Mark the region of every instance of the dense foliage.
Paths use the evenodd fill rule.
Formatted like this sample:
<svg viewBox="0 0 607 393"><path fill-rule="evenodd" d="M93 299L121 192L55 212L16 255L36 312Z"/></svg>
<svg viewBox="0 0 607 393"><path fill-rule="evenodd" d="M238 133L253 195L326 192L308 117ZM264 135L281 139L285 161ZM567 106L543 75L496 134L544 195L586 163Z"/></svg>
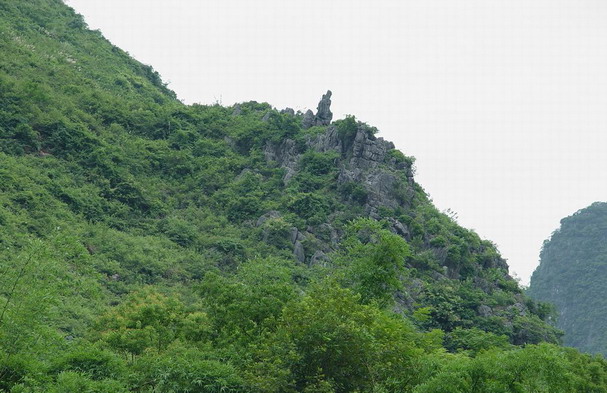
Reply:
<svg viewBox="0 0 607 393"><path fill-rule="evenodd" d="M0 1L0 290L0 392L412 392L607 391L605 361L557 346L560 332L547 323L551 309L524 296L495 247L436 210L412 175L413 160L375 138L377 130L350 116L329 126L302 127L302 113L279 112L267 104L248 102L234 107L182 105L151 68L140 64L85 25L82 19L59 0ZM363 173L380 187L352 179Z"/></svg>
<svg viewBox="0 0 607 393"><path fill-rule="evenodd" d="M531 284L528 292L532 297L553 303L556 307L559 314L557 324L565 332L564 343L590 353L607 354L607 315L604 311L607 307L607 300L604 295L607 275L607 203L596 202L588 207L580 210L571 216L561 220L561 225L544 244L541 253L541 262L531 278Z"/></svg>

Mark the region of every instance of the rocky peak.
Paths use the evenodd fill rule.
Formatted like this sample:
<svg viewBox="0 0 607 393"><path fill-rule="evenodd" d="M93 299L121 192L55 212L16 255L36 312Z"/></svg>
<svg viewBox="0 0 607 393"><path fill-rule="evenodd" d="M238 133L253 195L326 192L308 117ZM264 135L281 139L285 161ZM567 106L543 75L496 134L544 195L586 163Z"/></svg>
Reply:
<svg viewBox="0 0 607 393"><path fill-rule="evenodd" d="M309 128L313 126L326 126L330 124L333 116L333 114L330 109L332 92L329 89L326 94L323 95L317 107L317 113L315 114L310 110L306 111L302 120L302 127L305 129Z"/></svg>
<svg viewBox="0 0 607 393"><path fill-rule="evenodd" d="M279 142L268 142L264 149L265 159L273 165L277 165L285 170L283 181L288 184L299 172L302 158L306 152L311 151L318 153L336 153L340 158L334 163L337 169L336 182L338 187L355 187L364 193L364 198L352 199L344 195L346 203L360 203L367 216L376 219L381 219L381 208L394 209L408 205L415 192L413 178L412 161L396 158L400 155L395 153L395 144L374 136L375 129L361 122L354 122L346 133L340 123L330 124L332 117L330 107L332 94L329 90L319 102L317 115L308 110L303 116L302 124L304 129L314 126L324 126L324 132L309 134L304 140L284 139ZM323 253L331 250L332 246L329 242L323 245L321 254L303 247L304 239L317 237L319 228L312 228L302 232L298 232L301 238L292 239L293 253L298 261L312 264L321 263L325 257ZM410 232L406 225L392 218L390 222L393 231L406 239L410 239ZM329 228L330 238L338 236L330 224L325 223Z"/></svg>

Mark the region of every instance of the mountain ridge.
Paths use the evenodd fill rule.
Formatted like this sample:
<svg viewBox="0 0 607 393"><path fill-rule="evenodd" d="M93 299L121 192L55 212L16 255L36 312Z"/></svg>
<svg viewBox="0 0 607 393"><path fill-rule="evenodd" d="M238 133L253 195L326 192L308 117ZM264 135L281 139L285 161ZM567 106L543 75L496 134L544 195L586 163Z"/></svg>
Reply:
<svg viewBox="0 0 607 393"><path fill-rule="evenodd" d="M413 160L376 135L378 130L349 116L333 122L328 93L311 116L253 101L229 107L181 104L150 67L142 65L86 26L82 18L59 0L0 1L0 52L0 111L0 297L0 390L14 392L186 392L400 392L473 391L510 391L513 378L527 390L541 385L546 391L607 385L607 363L558 346L560 332L548 323L552 309L525 296L493 244L439 212L414 178Z"/></svg>

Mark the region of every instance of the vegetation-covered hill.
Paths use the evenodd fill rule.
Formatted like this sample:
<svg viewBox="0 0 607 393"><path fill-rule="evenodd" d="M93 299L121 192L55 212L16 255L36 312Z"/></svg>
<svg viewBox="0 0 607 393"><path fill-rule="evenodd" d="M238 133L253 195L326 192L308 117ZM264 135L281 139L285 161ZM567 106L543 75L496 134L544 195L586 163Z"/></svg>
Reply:
<svg viewBox="0 0 607 393"><path fill-rule="evenodd" d="M607 391L607 363L558 346L560 332L546 322L551 308L525 297L493 245L437 211L413 177L413 161L376 136L377 130L351 117L331 122L329 95L322 98L317 115L276 109L253 101L232 107L181 104L150 67L142 65L86 27L82 19L59 0L0 1L0 289L0 392L406 392Z"/></svg>
<svg viewBox="0 0 607 393"><path fill-rule="evenodd" d="M528 292L533 298L553 303L556 307L559 314L557 325L565 332L564 344L578 348L585 352L607 354L607 300L605 296L607 273L607 203L596 202L588 207L580 210L571 216L561 220L561 225L543 245L540 264L532 276Z"/></svg>

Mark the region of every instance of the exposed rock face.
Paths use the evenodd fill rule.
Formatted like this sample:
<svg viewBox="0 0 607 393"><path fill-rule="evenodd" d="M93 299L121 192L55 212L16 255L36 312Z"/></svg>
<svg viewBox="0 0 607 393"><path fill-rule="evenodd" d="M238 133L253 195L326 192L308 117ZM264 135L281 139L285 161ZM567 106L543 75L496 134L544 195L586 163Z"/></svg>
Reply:
<svg viewBox="0 0 607 393"><path fill-rule="evenodd" d="M298 262L303 263L305 262L305 255L304 248L301 242L297 241L296 241L294 245L294 255Z"/></svg>
<svg viewBox="0 0 607 393"><path fill-rule="evenodd" d="M294 227L292 228L291 229L291 241L294 245L295 244L304 240L305 238L303 234L295 227Z"/></svg>
<svg viewBox="0 0 607 393"><path fill-rule="evenodd" d="M403 195L398 195L396 188L399 178L405 177L410 184L413 180L412 167L405 165L397 165L396 161L388 153L395 148L392 143L372 136L364 125L360 125L352 141L343 141L339 136L337 128L330 125L326 132L306 141L308 148L321 153L333 151L340 153L343 158L340 162L339 174L337 180L339 184L353 182L363 185L368 193L367 203L365 207L368 213L374 216L380 206L395 208L403 203ZM283 181L288 182L298 170L298 164L301 156L292 140L286 140L278 145L267 145L264 152L267 161L274 161L287 170ZM404 234L407 230L403 227L398 230Z"/></svg>
<svg viewBox="0 0 607 393"><path fill-rule="evenodd" d="M256 227L261 227L265 222L269 220L278 218L281 216L280 212L274 210L268 212L261 216L260 216L256 222Z"/></svg>
<svg viewBox="0 0 607 393"><path fill-rule="evenodd" d="M408 195L397 196L396 189L399 178L405 177L410 187L413 183L413 171L410 164L400 163L388 153L394 149L393 143L375 137L369 133L365 126L359 126L351 147L351 155L348 166L341 172L338 180L342 182L350 181L364 184L369 192L368 204L373 207L385 206L391 208L396 208L404 202L403 198Z"/></svg>
<svg viewBox="0 0 607 393"><path fill-rule="evenodd" d="M521 303L516 303L506 308L511 312L513 312L517 314L518 315L526 315L526 307Z"/></svg>
<svg viewBox="0 0 607 393"><path fill-rule="evenodd" d="M393 209L407 203L407 198L413 196L413 175L411 165L399 162L388 153L395 148L393 144L380 138L375 138L366 125L359 123L356 133L348 139L339 135L338 129L334 126L329 126L324 133L309 138L306 142L307 148L320 153L333 152L339 153L342 158L339 162L339 173L337 177L338 184L355 183L363 186L367 194L366 202L364 208L369 217L380 219L378 211L381 206ZM266 160L273 161L287 171L283 179L286 183L297 173L299 164L302 154L293 140L287 139L278 144L267 144L264 150ZM394 232L406 238L410 235L405 225L399 222L392 223ZM403 184L408 185L403 188Z"/></svg>
<svg viewBox="0 0 607 393"><path fill-rule="evenodd" d="M287 171L282 181L288 182L296 172L296 169L300 156L297 152L295 141L289 139L285 139L279 145L271 144L266 145L264 149L264 154L267 161L275 161Z"/></svg>
<svg viewBox="0 0 607 393"><path fill-rule="evenodd" d="M329 262L329 259L325 253L319 250L317 250L312 256L310 260L310 264L311 266L315 265L319 265L324 266Z"/></svg>
<svg viewBox="0 0 607 393"><path fill-rule="evenodd" d="M278 143L268 143L264 149L265 159L286 170L283 180L286 184L298 173L300 161L305 151L310 150L320 153L336 152L342 157L338 162L338 174L336 178L338 186L348 183L355 183L363 187L367 195L363 207L366 214L370 217L380 219L380 207L395 208L408 204L407 198L414 196L412 165L397 161L390 153L394 148L393 143L374 137L369 127L359 122L356 132L348 137L340 136L336 126L329 125L324 133L308 137L304 147L290 139L285 139ZM321 264L326 262L327 257L325 253L330 251L337 243L341 235L330 225L326 223L314 228L309 228L303 233L294 228L291 229L290 242L293 246L293 254L298 261L313 264ZM306 257L302 241L310 236L317 237L327 248ZM393 218L390 222L392 231L406 239L410 239L410 232L406 225ZM261 226L265 220L276 217L277 212L269 212L259 218L256 225ZM405 189L398 190L398 186Z"/></svg>
<svg viewBox="0 0 607 393"><path fill-rule="evenodd" d="M330 125L333 115L330 110L331 100L330 100L332 93L329 89L326 94L322 96L322 98L318 105L316 114L315 119L315 125Z"/></svg>
<svg viewBox="0 0 607 393"><path fill-rule="evenodd" d="M302 233L295 227L293 227L290 234L291 238L291 241L293 245L293 254L297 261L301 263L305 263L306 259L304 245L301 243L305 240L306 236Z"/></svg>
<svg viewBox="0 0 607 393"><path fill-rule="evenodd" d="M483 317L489 317L493 315L492 308L486 305L480 305L477 310L478 314L479 315Z"/></svg>
<svg viewBox="0 0 607 393"><path fill-rule="evenodd" d="M408 229L404 224L397 220L393 218L389 218L388 221L390 222L392 229L393 232L409 241L411 239L411 235Z"/></svg>

